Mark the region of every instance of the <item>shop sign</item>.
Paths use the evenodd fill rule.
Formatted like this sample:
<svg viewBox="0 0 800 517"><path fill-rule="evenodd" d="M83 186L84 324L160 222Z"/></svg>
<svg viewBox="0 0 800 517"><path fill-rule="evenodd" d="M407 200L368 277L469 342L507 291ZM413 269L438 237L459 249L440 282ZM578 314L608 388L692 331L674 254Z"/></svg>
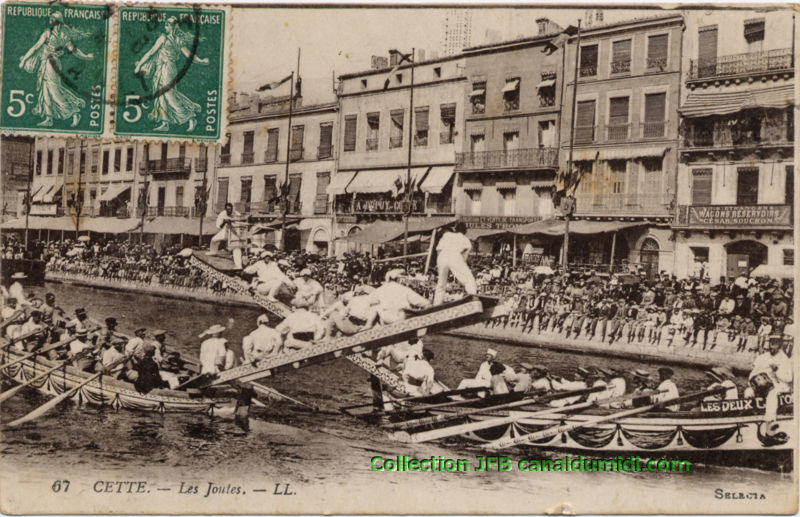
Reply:
<svg viewBox="0 0 800 517"><path fill-rule="evenodd" d="M727 205L719 205L715 206L688 206L688 225L692 226L696 225L721 227L774 226L791 226L791 205L763 205L749 206Z"/></svg>
<svg viewBox="0 0 800 517"><path fill-rule="evenodd" d="M30 210L30 215L39 216L37 215L53 216L57 215L57 204L53 203L45 204L40 204L32 204Z"/></svg>
<svg viewBox="0 0 800 517"><path fill-rule="evenodd" d="M458 218L466 224L468 228L493 229L506 229L542 220L542 217L534 216L461 216Z"/></svg>

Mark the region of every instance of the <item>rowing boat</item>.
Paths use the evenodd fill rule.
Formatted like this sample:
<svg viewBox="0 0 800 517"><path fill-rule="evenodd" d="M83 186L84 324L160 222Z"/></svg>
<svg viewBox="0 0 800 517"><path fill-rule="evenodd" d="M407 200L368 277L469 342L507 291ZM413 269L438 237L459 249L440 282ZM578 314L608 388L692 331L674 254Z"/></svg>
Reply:
<svg viewBox="0 0 800 517"><path fill-rule="evenodd" d="M79 405L107 406L116 409L128 409L163 413L172 412L203 414L210 416L227 418L233 416L237 405L237 392L227 387L215 390L205 390L202 395L194 396L191 392L166 389L155 389L147 393L139 393L131 383L117 379L111 376L103 376L81 387L69 398ZM42 377L29 385L45 395L56 396L66 392L79 385L95 374L67 365L43 375L59 363L40 356L33 356L10 366L3 371L4 375L22 384L42 374ZM0 355L0 366L17 361L26 354L11 347Z"/></svg>

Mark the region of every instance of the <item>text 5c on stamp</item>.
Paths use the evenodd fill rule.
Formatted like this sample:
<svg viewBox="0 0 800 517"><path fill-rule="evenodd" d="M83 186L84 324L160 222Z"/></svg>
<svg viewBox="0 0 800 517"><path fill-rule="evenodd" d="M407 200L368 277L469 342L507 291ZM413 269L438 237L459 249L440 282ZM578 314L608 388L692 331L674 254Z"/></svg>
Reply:
<svg viewBox="0 0 800 517"><path fill-rule="evenodd" d="M3 53L0 122L3 131L9 133L42 133L93 136L102 136L105 128L105 111L108 35L110 9L101 5L93 5L42 3L8 3L3 6Z"/></svg>
<svg viewBox="0 0 800 517"><path fill-rule="evenodd" d="M157 6L153 7L120 7L119 12L119 31L116 84L117 91L114 130L115 136L159 139L168 138L203 141L220 141L224 119L224 90L226 79L226 24L228 12L214 8Z"/></svg>

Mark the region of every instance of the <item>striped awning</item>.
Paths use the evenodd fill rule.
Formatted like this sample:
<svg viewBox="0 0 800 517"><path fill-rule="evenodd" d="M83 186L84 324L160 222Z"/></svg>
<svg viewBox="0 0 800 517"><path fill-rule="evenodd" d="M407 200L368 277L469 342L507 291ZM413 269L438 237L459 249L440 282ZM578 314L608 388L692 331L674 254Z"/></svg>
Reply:
<svg viewBox="0 0 800 517"><path fill-rule="evenodd" d="M605 149L601 150L599 158L601 160L623 160L639 158L654 157L662 157L668 149L668 147L662 146L657 146L653 147L632 147L609 149Z"/></svg>
<svg viewBox="0 0 800 517"><path fill-rule="evenodd" d="M326 190L327 195L342 195L346 193L346 188L358 171L337 171L334 175Z"/></svg>
<svg viewBox="0 0 800 517"><path fill-rule="evenodd" d="M689 118L731 114L745 109L762 108L785 108L795 105L794 86L790 85L784 86L724 93L691 93L679 111L685 117Z"/></svg>

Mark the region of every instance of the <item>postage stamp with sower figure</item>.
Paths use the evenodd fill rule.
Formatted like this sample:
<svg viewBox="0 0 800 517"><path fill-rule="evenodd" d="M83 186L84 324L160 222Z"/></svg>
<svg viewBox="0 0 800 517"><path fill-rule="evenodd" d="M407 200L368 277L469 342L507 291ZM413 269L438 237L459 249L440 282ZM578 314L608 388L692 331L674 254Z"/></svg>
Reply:
<svg viewBox="0 0 800 517"><path fill-rule="evenodd" d="M216 141L220 138L223 122L225 74L225 31L227 11L220 9L193 7L122 7L119 11L119 48L116 80L117 102L113 133L117 136L129 137L190 139L200 141Z"/></svg>
<svg viewBox="0 0 800 517"><path fill-rule="evenodd" d="M106 76L110 9L106 6L33 3L9 3L4 6L2 85L0 124L6 133L39 133L102 136L105 129Z"/></svg>

